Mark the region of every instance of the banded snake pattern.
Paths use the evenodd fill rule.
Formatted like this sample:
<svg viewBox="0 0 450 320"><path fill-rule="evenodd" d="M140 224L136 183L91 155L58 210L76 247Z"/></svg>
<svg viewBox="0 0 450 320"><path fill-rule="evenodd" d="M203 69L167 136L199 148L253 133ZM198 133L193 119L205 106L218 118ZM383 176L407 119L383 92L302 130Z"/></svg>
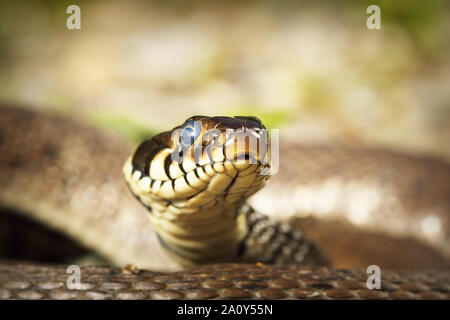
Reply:
<svg viewBox="0 0 450 320"><path fill-rule="evenodd" d="M298 147L302 155L313 154L318 162L324 154L331 158L340 152L346 154L348 164L360 152L374 162L378 158L403 170L410 170L409 177L419 172L421 193L415 199L414 208L422 209L406 216L410 223L400 237L390 237L395 230L383 233L378 229L360 231L342 221L324 223L299 220L279 221L256 212L245 203L246 198L263 186L267 176L257 176L256 169L260 164L248 165L252 150L244 150L242 165L228 165L226 160L236 157L234 151L228 155L226 148L219 148L215 165L208 164L209 156L202 153L197 162L203 163L201 172L198 167L181 166L168 160L180 142L190 140L183 136L187 130L179 130L179 134L164 133L144 142L122 166L130 147L115 137L65 119L15 108L1 108L0 146L2 150L0 162L2 189L0 196L2 207L14 210L63 232L119 267L131 263L148 270L125 276L120 270L109 267L85 267L87 278L104 279L106 283L122 283L124 291L93 285L82 292L71 293L60 286L61 276L46 290L42 284L46 272L52 275L61 267L3 263L0 283L4 284L1 293L3 298L26 297L53 297L51 292L58 292L67 298L88 298L90 292L103 292L105 298L133 297L138 298L215 298L219 297L266 298L368 298L377 296L360 286L363 280L361 271L332 269L328 264L336 265L336 260L330 251L337 239L326 240L331 235L350 238L356 234L363 235L359 242L383 239L371 259L377 265L377 250L381 257L391 251L405 263L396 269L417 269L405 272L387 271L386 292L379 293L378 298L449 298L448 249L448 224L449 166L445 161L407 156L368 150L344 151L307 147ZM213 128L223 133L225 128L264 129L256 118L201 117L189 119L180 129L191 128L187 131L197 139L198 130ZM432 203L439 222L439 233L430 239L420 235L420 228L415 228L428 212L422 208ZM224 282L215 286L201 281L202 277ZM178 270L204 263L213 264L184 271ZM280 176L292 174L281 163ZM254 264L216 264L231 261L251 262ZM342 281L354 281L354 287L342 287ZM157 284L143 289L145 281ZM205 128L192 126L198 120ZM128 187L144 206L130 195ZM440 269L436 274L422 269ZM407 278L418 288L408 287ZM129 187L123 182L122 167ZM197 209L212 200L202 211ZM282 148L280 154L293 152ZM401 258L405 251L409 259ZM127 277L135 279L125 284ZM383 241L395 249L382 245ZM344 267L355 267L341 262ZM22 270L35 270L27 274ZM170 285L181 282L185 285Z"/></svg>

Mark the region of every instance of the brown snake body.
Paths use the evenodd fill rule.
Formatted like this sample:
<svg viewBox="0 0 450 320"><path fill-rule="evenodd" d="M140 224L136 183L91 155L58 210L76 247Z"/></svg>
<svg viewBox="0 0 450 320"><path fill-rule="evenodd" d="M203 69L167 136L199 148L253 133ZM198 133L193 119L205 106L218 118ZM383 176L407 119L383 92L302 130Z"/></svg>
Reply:
<svg viewBox="0 0 450 320"><path fill-rule="evenodd" d="M369 215L368 222L373 228L357 228L338 216L339 206L332 213L329 222L291 221L291 226L302 225L308 235L319 244L335 266L360 268L372 264L380 264L382 269L441 269L438 273L419 271L400 272L390 271L383 272L384 289L376 293L360 287L368 277L364 272L299 266L213 265L176 273L160 273L156 271L176 271L181 266L162 251L158 240L146 216L147 212L129 193L121 175L121 168L130 150L127 144L115 138L70 121L19 109L2 108L0 120L0 182L2 186L0 201L4 207L14 209L65 233L119 266L131 263L143 268L155 271L142 271L138 274L124 275L117 269L106 267L86 267L83 271L84 281L88 284L84 291L71 291L60 285L66 275L61 267L2 264L0 295L5 298L93 298L277 298L371 298L448 298L449 290L448 259L446 253L448 246L450 171L447 163L438 160L415 158L383 152L312 148L299 149L304 157L311 156L315 161L302 163L310 168L297 173L297 177L308 181L307 172L318 179L319 172L328 177L335 174L347 181L363 176L370 177L375 168L394 168L394 177L387 170L376 183L384 184L398 202L390 224L383 233L383 223L375 222L389 218L388 214L377 219ZM347 167L321 165L319 160L328 153L328 158L343 156ZM396 223L406 219L412 227L396 227ZM294 174L284 171L285 164L281 163L280 176ZM432 227L440 226L421 236L421 230L429 231L430 220ZM289 166L294 171L303 166ZM390 178L397 183L387 185ZM355 165L365 163L367 167Z"/></svg>
<svg viewBox="0 0 450 320"><path fill-rule="evenodd" d="M437 272L429 271L384 271L382 278L382 290L369 290L366 285L367 275L362 269L333 269L324 267L318 268L295 266L282 266L246 264L216 264L193 268L188 271L171 273L144 270L133 272L125 272L118 268L106 266L91 266L81 267L82 281L80 290L71 290L66 287L67 274L66 266L46 265L0 264L0 298L5 299L174 299L356 299L450 299L449 288L450 272L446 271Z"/></svg>

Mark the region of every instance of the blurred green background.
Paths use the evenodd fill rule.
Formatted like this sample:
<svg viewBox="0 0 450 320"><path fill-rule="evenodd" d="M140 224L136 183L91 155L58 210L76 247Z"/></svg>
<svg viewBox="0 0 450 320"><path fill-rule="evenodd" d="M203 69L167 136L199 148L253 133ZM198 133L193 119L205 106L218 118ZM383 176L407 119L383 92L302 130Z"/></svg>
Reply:
<svg viewBox="0 0 450 320"><path fill-rule="evenodd" d="M45 109L78 118L98 126L112 129L134 140L171 128L193 114L218 115L256 115L272 128L281 128L281 139L315 143L369 144L416 152L422 151L450 158L450 7L448 1L375 1L249 1L244 4L239 1L75 1L81 8L81 30L67 30L66 25L66 9L73 1L0 1L0 101L23 104L31 108ZM366 26L366 7L375 3L381 7L381 30L369 30Z"/></svg>

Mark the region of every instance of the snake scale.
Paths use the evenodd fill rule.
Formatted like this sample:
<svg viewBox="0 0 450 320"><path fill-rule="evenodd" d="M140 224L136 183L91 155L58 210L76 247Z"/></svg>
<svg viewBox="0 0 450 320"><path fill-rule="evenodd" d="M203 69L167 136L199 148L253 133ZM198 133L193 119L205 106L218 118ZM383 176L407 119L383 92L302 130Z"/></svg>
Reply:
<svg viewBox="0 0 450 320"><path fill-rule="evenodd" d="M253 211L245 199L262 187L269 176L258 173L269 165L260 153L248 147L227 150L229 139L225 129L237 129L238 133L232 140L249 133L268 146L268 141L261 133L265 127L254 117L194 117L172 131L163 133L145 141L135 151L119 138L63 118L14 107L3 106L0 110L0 202L3 210L37 221L63 233L118 267L133 264L145 270L97 266L82 267L82 290L69 290L64 286L66 266L5 261L0 264L0 298L51 298L70 299L83 298L152 299L263 298L338 298L449 299L450 285L448 233L449 225L450 166L445 161L427 157L416 157L379 150L304 146L280 146L280 173L270 178L267 189L273 194L292 194L290 200L275 196L288 204L278 219ZM382 201L377 202L370 198L373 210L366 214L364 221L351 222L357 207L349 201L345 207L334 199L334 207L317 207L310 201L308 208L295 197L307 194L305 185L321 192L337 185L340 199L353 190L364 190L361 180L373 190L381 190ZM382 273L382 290L368 290L365 286L367 275L362 269L371 264L381 265ZM301 219L284 215L293 202L300 211L317 211L329 219ZM211 141L222 147L195 152L197 146L212 145ZM216 136L205 142L205 129L216 129ZM251 201L264 204L257 196ZM317 188L321 180L325 189Z"/></svg>

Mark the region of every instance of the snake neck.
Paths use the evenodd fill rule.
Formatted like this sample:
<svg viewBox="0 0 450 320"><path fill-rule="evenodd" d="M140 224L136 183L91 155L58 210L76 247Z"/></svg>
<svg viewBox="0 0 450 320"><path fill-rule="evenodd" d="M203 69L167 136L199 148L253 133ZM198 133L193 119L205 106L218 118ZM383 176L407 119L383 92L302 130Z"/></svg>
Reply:
<svg viewBox="0 0 450 320"><path fill-rule="evenodd" d="M247 231L245 238L242 241L242 252L238 260L245 262L261 262L270 264L285 265L289 264L296 265L310 265L319 266L330 265L330 261L326 257L320 249L314 242L307 238L303 231L298 228L292 228L288 223L276 220L258 212L253 210L250 206L245 205L240 208L242 216L245 216Z"/></svg>
<svg viewBox="0 0 450 320"><path fill-rule="evenodd" d="M167 208L159 208L153 204L152 208L148 207L149 213L149 218L162 246L170 256L177 260L177 262L184 266L189 266L212 262L223 262L236 260L240 250L239 249L248 233L247 220L246 216L239 206L235 206L231 208L221 205L217 205L190 213L179 214L176 218L169 214Z"/></svg>
<svg viewBox="0 0 450 320"><path fill-rule="evenodd" d="M305 237L301 230L293 229L287 224L270 218L253 210L247 203L230 208L225 206L215 206L207 210L198 211L192 214L187 214L176 219L167 218L167 214L149 207L149 218L158 236L159 241L168 254L183 266L193 266L205 263L238 261L245 262L259 262L275 264L320 265L328 265L329 262L315 244Z"/></svg>

